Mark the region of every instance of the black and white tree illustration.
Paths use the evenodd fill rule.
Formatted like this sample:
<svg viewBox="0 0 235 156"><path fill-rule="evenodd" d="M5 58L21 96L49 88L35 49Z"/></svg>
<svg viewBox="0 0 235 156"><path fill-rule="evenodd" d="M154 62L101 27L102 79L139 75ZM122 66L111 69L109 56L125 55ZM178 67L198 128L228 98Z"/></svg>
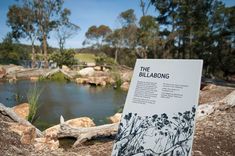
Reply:
<svg viewBox="0 0 235 156"><path fill-rule="evenodd" d="M190 153L193 134L194 121L196 109L192 107L191 111L179 112L170 117L164 113L160 115L144 116L145 117L140 116L136 113L128 113L124 115L121 123L120 124L115 144L114 145L113 156L134 156L132 155L145 156L188 156Z"/></svg>

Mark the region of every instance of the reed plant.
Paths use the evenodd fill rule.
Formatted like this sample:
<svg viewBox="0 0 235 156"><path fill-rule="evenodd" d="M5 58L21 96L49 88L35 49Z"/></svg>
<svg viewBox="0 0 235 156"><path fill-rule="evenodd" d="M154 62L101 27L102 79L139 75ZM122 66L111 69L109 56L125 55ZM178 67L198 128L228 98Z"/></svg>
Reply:
<svg viewBox="0 0 235 156"><path fill-rule="evenodd" d="M36 84L31 88L30 88L27 94L27 98L29 105L29 113L27 118L29 122L33 123L37 120L39 116L38 113L39 105L38 101L42 91L42 89L38 88Z"/></svg>

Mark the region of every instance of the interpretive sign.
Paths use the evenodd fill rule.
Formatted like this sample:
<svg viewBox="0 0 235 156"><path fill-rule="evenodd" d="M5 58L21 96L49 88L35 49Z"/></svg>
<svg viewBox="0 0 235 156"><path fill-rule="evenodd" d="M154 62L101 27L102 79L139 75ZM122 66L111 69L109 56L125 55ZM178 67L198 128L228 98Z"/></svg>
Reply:
<svg viewBox="0 0 235 156"><path fill-rule="evenodd" d="M139 59L136 63L129 91L127 97L120 125L113 149L112 156L140 156L144 155L153 156L186 156L191 155L192 144L194 131L195 117L196 108L198 103L203 60L177 60Z"/></svg>

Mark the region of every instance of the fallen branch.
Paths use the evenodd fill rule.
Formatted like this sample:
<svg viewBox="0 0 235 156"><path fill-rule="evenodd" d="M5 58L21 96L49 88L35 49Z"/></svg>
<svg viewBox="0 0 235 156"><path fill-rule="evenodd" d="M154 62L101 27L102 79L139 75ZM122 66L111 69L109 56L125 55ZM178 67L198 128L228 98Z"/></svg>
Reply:
<svg viewBox="0 0 235 156"><path fill-rule="evenodd" d="M38 137L42 137L43 136L42 132L33 125L28 121L24 119L19 117L11 108L4 106L1 102L0 105L0 112L4 112L2 114L9 116L10 118L16 122L18 122L18 123L34 127L36 129L36 133Z"/></svg>
<svg viewBox="0 0 235 156"><path fill-rule="evenodd" d="M61 69L57 68L55 69L54 69L46 73L41 77L46 78L60 71L60 70Z"/></svg>
<svg viewBox="0 0 235 156"><path fill-rule="evenodd" d="M71 137L77 138L77 141L74 143L74 147L89 140L99 137L104 137L115 136L118 130L119 123L109 124L94 127L84 128L76 128L72 127L65 123L63 117L61 117L60 129L58 134L58 138Z"/></svg>

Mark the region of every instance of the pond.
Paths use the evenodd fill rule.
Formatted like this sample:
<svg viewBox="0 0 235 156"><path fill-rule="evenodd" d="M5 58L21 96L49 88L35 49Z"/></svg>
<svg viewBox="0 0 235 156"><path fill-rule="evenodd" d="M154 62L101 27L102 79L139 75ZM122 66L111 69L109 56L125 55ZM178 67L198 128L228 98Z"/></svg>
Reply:
<svg viewBox="0 0 235 156"><path fill-rule="evenodd" d="M98 125L102 124L107 123L107 117L114 115L120 108L125 102L126 96L126 92L120 90L116 90L111 87L94 87L87 85L79 85L73 82L65 83L58 82L52 81L42 81L37 83L37 87L42 88L42 92L39 99L39 119L34 124L42 130L56 124L59 124L60 116L61 114L66 120L81 117L89 117ZM20 103L27 102L26 96L29 89L34 87L35 83L28 80L22 80L12 84L7 82L0 82L0 102L9 107L12 107Z"/></svg>

